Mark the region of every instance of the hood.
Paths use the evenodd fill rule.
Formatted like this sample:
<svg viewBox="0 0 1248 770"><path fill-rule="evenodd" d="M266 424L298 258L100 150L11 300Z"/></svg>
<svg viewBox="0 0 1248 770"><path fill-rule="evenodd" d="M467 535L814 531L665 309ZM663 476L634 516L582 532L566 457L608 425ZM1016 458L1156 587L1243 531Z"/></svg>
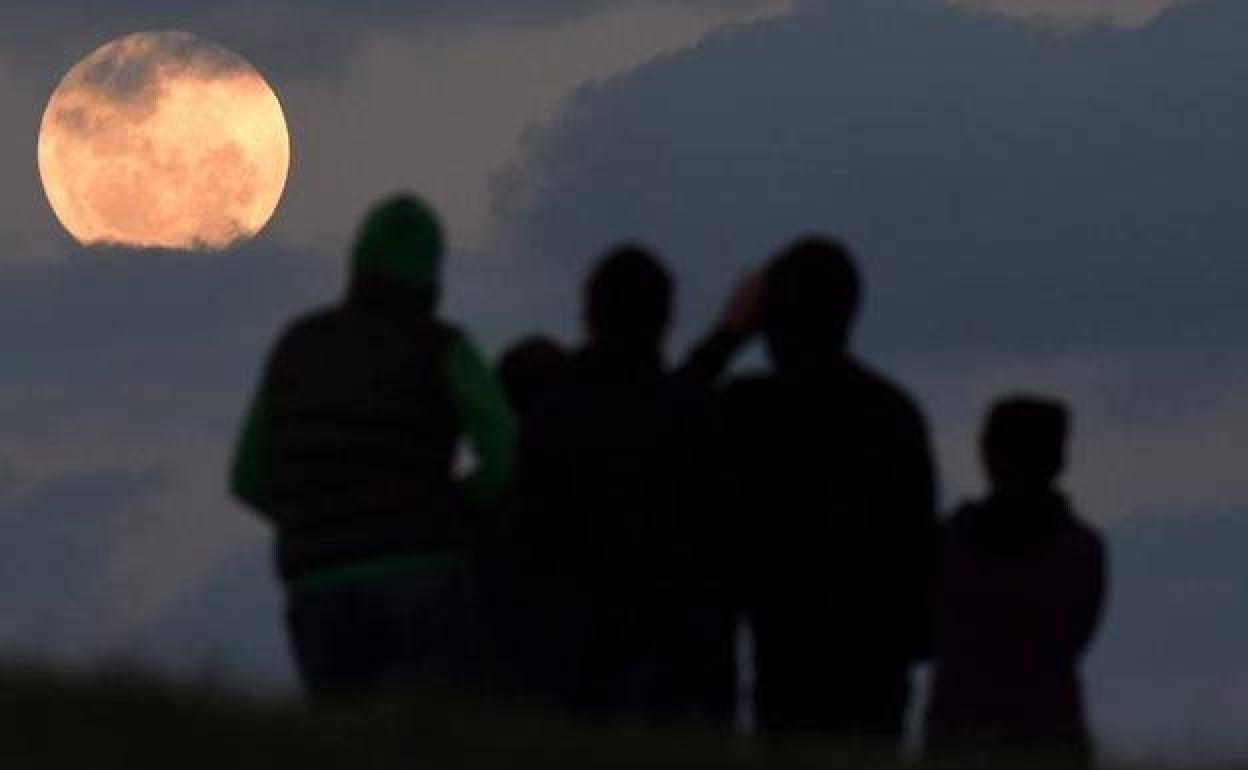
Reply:
<svg viewBox="0 0 1248 770"><path fill-rule="evenodd" d="M444 243L441 226L431 208L417 197L403 194L386 199L374 207L367 215L356 237L351 260L352 278L379 279L435 293L439 290Z"/></svg>

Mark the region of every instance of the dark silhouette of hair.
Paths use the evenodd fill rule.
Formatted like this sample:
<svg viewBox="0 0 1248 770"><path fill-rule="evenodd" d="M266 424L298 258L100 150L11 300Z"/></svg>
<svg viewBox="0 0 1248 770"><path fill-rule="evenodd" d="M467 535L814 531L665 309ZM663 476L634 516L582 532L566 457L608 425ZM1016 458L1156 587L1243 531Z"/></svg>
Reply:
<svg viewBox="0 0 1248 770"><path fill-rule="evenodd" d="M849 248L842 242L818 236L808 236L794 242L775 257L767 271L762 326L774 359L780 367L814 357L821 358L830 353L842 353L848 343L849 333L861 303L862 283Z"/></svg>
<svg viewBox="0 0 1248 770"><path fill-rule="evenodd" d="M998 401L992 406L981 437L981 449L985 466L994 486L1000 488L1044 488L1052 485L1065 467L1066 446L1070 420L1069 412L1065 405L1055 400L1028 396L1014 396Z"/></svg>
<svg viewBox="0 0 1248 770"><path fill-rule="evenodd" d="M500 358L498 366L499 377L513 407L521 414L528 413L539 399L557 380L567 362L568 355L562 347L550 338L540 335L533 335L524 338L507 349Z"/></svg>
<svg viewBox="0 0 1248 770"><path fill-rule="evenodd" d="M645 247L635 244L625 244L610 251L589 276L585 289L585 318L595 345L616 350L640 353L646 353L657 350L670 320L673 289L672 279L657 257Z"/></svg>

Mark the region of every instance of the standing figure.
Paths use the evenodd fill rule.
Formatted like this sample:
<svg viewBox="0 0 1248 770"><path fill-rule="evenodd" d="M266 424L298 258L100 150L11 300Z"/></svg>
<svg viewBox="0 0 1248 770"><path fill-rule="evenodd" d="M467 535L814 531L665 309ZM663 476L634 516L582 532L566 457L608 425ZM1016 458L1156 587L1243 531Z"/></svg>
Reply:
<svg viewBox="0 0 1248 770"><path fill-rule="evenodd" d="M993 406L982 435L982 455L991 486L987 499L961 506L945 529L936 594L937 627L933 689L926 721L926 748L932 756L961 751L1055 751L1089 761L1091 744L1085 718L1078 667L1099 623L1106 589L1106 555L1101 536L1077 518L1055 484L1065 464L1068 418L1066 409L1057 402L1032 398L1011 398Z"/></svg>
<svg viewBox="0 0 1248 770"><path fill-rule="evenodd" d="M755 638L755 711L760 730L773 737L822 734L892 746L900 735L909 693L909 669L926 652L928 581L935 534L934 475L924 420L911 399L899 388L858 361L849 351L850 331L860 303L860 279L845 245L813 236L794 243L774 259L765 272L760 323L773 365L772 372L731 381L722 396L721 474L742 529L745 602Z"/></svg>
<svg viewBox="0 0 1248 770"><path fill-rule="evenodd" d="M467 336L437 318L443 240L433 213L417 199L401 195L378 204L363 224L352 253L350 283L343 302L301 318L286 329L269 356L241 436L231 475L231 490L275 528L278 571L288 592L287 623L301 677L312 696L372 695L380 690L459 681L473 661L473 595L468 554L475 529L488 525L478 513L491 511L511 481L517 429L502 391ZM460 486L453 476L455 448L461 437L472 442L478 470Z"/></svg>
<svg viewBox="0 0 1248 770"><path fill-rule="evenodd" d="M556 707L554 684L567 660L558 632L567 622L564 603L558 600L560 583L550 575L539 545L526 528L534 518L524 515L519 495L512 493L501 504L496 539L481 543L478 564L489 644L487 651L493 695L524 707ZM569 354L560 344L545 336L531 334L506 348L497 360L497 376L518 419L522 436L528 423L551 392L556 390L568 364Z"/></svg>
<svg viewBox="0 0 1248 770"><path fill-rule="evenodd" d="M732 705L732 618L716 568L715 542L722 523L706 497L712 490L710 413L705 391L667 370L661 353L672 310L673 281L654 255L636 245L614 249L595 269L586 284L584 317L590 340L570 358L559 381L527 418L522 442L518 529L534 547L562 620L546 629L561 669L550 678L563 705L583 716L599 720L624 719L662 722L688 718L727 721Z"/></svg>
<svg viewBox="0 0 1248 770"><path fill-rule="evenodd" d="M498 361L497 372L511 405L523 422L525 415L532 413L559 381L567 364L568 354L557 342L545 336L533 335L524 338L505 350Z"/></svg>

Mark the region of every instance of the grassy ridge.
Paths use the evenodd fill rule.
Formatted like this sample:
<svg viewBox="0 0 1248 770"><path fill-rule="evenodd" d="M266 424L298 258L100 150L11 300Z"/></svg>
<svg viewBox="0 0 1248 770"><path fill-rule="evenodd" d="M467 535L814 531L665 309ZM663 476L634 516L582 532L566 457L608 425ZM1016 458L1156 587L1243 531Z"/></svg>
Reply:
<svg viewBox="0 0 1248 770"><path fill-rule="evenodd" d="M698 732L658 732L626 729L590 730L553 719L474 708L439 697L345 709L310 709L295 703L173 688L129 675L99 675L83 679L48 672L0 669L0 769L87 768L94 770L171 770L328 769L435 768L439 770L626 770L712 770L851 768L890 770L898 765L888 759L840 747L809 745L781 749L750 740ZM959 765L965 768L1002 768L1002 762L982 761Z"/></svg>

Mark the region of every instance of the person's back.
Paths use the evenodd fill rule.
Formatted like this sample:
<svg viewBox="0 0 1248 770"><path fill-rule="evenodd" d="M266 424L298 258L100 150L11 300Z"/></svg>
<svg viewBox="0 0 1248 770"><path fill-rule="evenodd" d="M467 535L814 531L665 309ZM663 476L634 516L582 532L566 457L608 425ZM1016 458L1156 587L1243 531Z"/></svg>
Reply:
<svg viewBox="0 0 1248 770"><path fill-rule="evenodd" d="M283 333L269 357L238 448L231 476L232 490L276 529L278 570L288 592L287 618L297 662L308 690L315 695L359 695L462 675L470 640L471 611L467 551L470 529L459 489L452 477L454 450L459 436L466 435L476 448L482 468L468 484L468 504L484 510L509 482L515 439L514 420L490 374L465 336L434 317L442 235L431 213L414 199L399 197L376 207L363 225L353 255L351 283L344 302L296 321Z"/></svg>
<svg viewBox="0 0 1248 770"><path fill-rule="evenodd" d="M617 250L595 271L586 290L591 343L573 355L562 378L535 412L523 439L521 486L531 535L541 546L545 567L556 576L574 622L565 695L572 709L591 715L662 718L664 713L699 709L698 696L683 685L694 672L678 670L672 661L697 605L691 601L692 582L704 573L694 518L702 512L694 497L705 475L698 466L707 458L701 443L709 439L707 405L697 392L663 369L659 348L669 314L670 286L666 274L647 253L632 247ZM730 689L731 671L724 673L723 689Z"/></svg>
<svg viewBox="0 0 1248 770"><path fill-rule="evenodd" d="M526 705L550 706L550 687L564 661L560 645L550 644L551 630L562 623L563 604L554 596L559 584L552 579L546 562L529 533L519 528L527 524L518 495L510 494L501 505L497 537L482 544L478 559L482 593L486 604L491 645L492 687L494 696ZM496 366L497 375L518 418L522 434L536 409L563 378L570 355L556 342L539 334L521 339L502 352Z"/></svg>
<svg viewBox="0 0 1248 770"><path fill-rule="evenodd" d="M1033 399L1014 399L1000 402L991 413L982 443L993 487L987 499L962 506L948 523L943 538L936 598L937 626L933 688L925 726L929 755L961 751L1058 751L1088 758L1091 749L1077 666L1098 625L1105 592L1105 553L1101 537L1072 513L1069 503L1052 485L1063 464L1067 417L1060 404Z"/></svg>
<svg viewBox="0 0 1248 770"><path fill-rule="evenodd" d="M548 530L547 543L554 547L555 564L594 580L598 589L623 602L681 564L675 531L685 514L681 508L694 460L691 448L700 438L698 421L705 416L705 407L660 368L657 361L620 362L590 348L573 356L564 381L553 390L534 426L534 451L553 450L559 461L558 500L551 500L552 515L567 515L569 519ZM554 461L549 453L540 459Z"/></svg>
<svg viewBox="0 0 1248 770"><path fill-rule="evenodd" d="M278 525L279 568L283 577L294 580L327 566L379 556L378 547L400 554L430 548L460 548L468 538L456 509L456 491L450 465L459 428L454 405L444 384L441 360L457 332L403 303L401 291L390 306L353 297L343 306L315 313L288 327L269 358L267 383L272 437L271 516Z"/></svg>
<svg viewBox="0 0 1248 770"><path fill-rule="evenodd" d="M934 529L933 473L923 419L904 392L854 360L845 350L858 299L857 277L842 245L814 238L795 243L767 269L762 323L775 367L774 373L736 380L724 392L726 481L732 485L744 527L747 598L756 647L756 710L761 729L772 734L823 732L890 741L898 736L908 693L908 669L923 647L927 566Z"/></svg>

